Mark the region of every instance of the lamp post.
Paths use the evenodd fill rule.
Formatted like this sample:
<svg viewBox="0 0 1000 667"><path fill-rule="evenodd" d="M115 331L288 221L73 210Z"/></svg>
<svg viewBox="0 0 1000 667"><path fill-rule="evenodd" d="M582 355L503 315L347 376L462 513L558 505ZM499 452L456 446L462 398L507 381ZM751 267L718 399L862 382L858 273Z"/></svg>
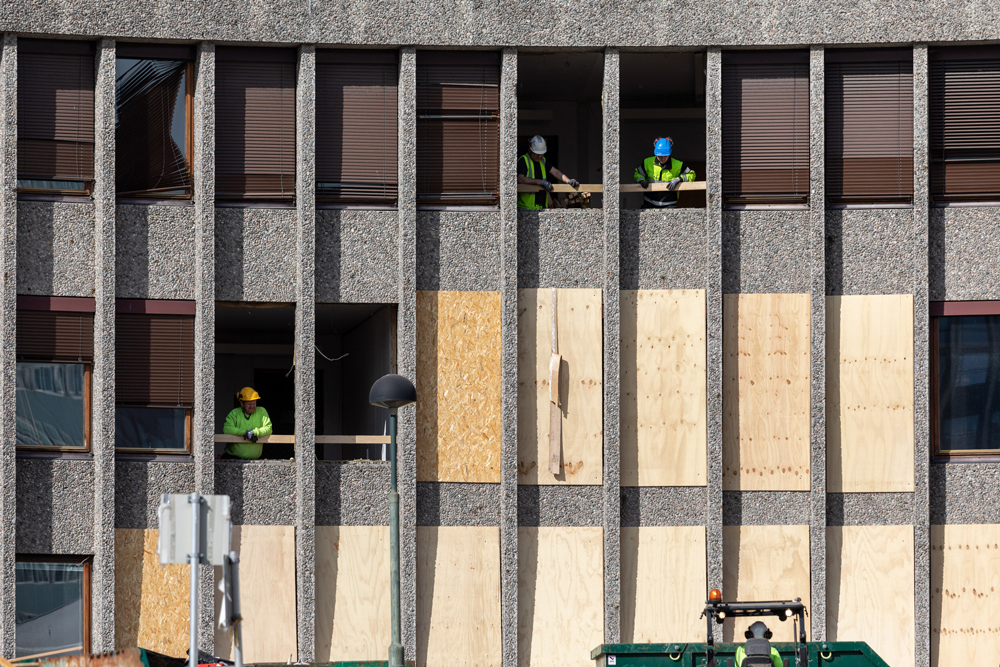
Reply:
<svg viewBox="0 0 1000 667"><path fill-rule="evenodd" d="M391 468L389 501L390 505L390 559L392 643L389 648L388 667L403 667L403 647L401 643L400 598L399 514L399 495L397 489L397 453L396 448L397 412L399 408L416 402L416 392L412 383L403 376L396 374L389 374L378 379L372 386L369 399L371 405L389 409L390 453Z"/></svg>

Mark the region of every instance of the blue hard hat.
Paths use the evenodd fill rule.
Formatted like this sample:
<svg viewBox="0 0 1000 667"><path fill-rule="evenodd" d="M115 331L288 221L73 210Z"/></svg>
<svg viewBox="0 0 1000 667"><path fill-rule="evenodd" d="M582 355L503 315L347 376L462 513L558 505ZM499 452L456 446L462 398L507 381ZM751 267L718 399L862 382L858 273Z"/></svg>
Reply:
<svg viewBox="0 0 1000 667"><path fill-rule="evenodd" d="M659 138L654 145L654 156L670 156L672 149L672 143L666 138Z"/></svg>

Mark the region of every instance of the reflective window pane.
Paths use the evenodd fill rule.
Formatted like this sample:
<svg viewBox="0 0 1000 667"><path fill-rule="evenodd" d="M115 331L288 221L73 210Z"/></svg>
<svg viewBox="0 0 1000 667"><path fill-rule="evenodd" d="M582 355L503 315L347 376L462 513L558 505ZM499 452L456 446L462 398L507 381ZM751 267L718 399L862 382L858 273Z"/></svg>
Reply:
<svg viewBox="0 0 1000 667"><path fill-rule="evenodd" d="M16 368L16 441L18 446L62 448L66 447L85 448L84 426L85 422L84 407L85 392L83 364L18 362Z"/></svg>
<svg viewBox="0 0 1000 667"><path fill-rule="evenodd" d="M938 317L939 437L939 449L943 452L967 450L1000 450L1000 316Z"/></svg>
<svg viewBox="0 0 1000 667"><path fill-rule="evenodd" d="M17 562L16 567L16 657L29 656L56 651L52 655L81 653L83 649L84 625L84 582L84 564L28 562Z"/></svg>
<svg viewBox="0 0 1000 667"><path fill-rule="evenodd" d="M185 408L175 408L123 407L119 406L116 410L116 448L168 449L185 449Z"/></svg>

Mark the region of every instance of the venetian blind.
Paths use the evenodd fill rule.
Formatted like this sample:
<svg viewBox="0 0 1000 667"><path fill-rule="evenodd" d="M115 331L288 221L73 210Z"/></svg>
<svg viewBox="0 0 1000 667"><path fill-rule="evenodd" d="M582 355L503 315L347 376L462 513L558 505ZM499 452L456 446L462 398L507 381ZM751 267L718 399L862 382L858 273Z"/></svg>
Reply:
<svg viewBox="0 0 1000 667"><path fill-rule="evenodd" d="M126 405L192 407L194 398L194 317L182 315L156 315L129 313L116 313L116 403Z"/></svg>

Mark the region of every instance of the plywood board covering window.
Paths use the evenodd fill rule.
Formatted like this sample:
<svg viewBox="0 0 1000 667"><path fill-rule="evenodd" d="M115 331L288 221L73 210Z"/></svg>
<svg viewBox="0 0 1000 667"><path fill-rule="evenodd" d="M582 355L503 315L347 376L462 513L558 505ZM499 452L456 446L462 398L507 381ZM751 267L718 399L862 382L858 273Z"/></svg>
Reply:
<svg viewBox="0 0 1000 667"><path fill-rule="evenodd" d="M500 667L502 660L502 649L500 607L500 552L498 527L417 527L417 667L433 667L437 665L454 665L458 667Z"/></svg>
<svg viewBox="0 0 1000 667"><path fill-rule="evenodd" d="M500 483L500 292L419 291L417 298L417 481Z"/></svg>
<svg viewBox="0 0 1000 667"><path fill-rule="evenodd" d="M157 549L158 529L115 529L115 650L139 646L170 656L185 656L188 647L190 584L190 567L183 565L160 565Z"/></svg>
<svg viewBox="0 0 1000 667"><path fill-rule="evenodd" d="M829 597L828 618L828 638L832 641L864 641L889 664L895 667L914 667L914 546L912 526L840 526L827 528L827 589Z"/></svg>
<svg viewBox="0 0 1000 667"><path fill-rule="evenodd" d="M387 526L316 526L316 634L317 660L324 663L333 660L365 661L382 659L391 640L389 568L389 530Z"/></svg>
<svg viewBox="0 0 1000 667"><path fill-rule="evenodd" d="M295 561L295 526L255 526L246 525L232 527L232 548L240 554L240 592L243 623L244 659L246 663L263 662L295 662L297 657L296 594ZM218 630L215 637L215 655L232 661L232 644L229 633ZM215 593L215 612L218 619L221 602L220 592Z"/></svg>
<svg viewBox="0 0 1000 667"><path fill-rule="evenodd" d="M880 296L827 296L827 422L828 490L832 492L910 492L914 490L913 308L912 295L884 295Z"/></svg>
<svg viewBox="0 0 1000 667"><path fill-rule="evenodd" d="M704 641L705 633L704 621L695 612L703 606L707 588L705 528L701 526L669 527L621 527L622 643L645 643L665 641L692 642Z"/></svg>
<svg viewBox="0 0 1000 667"><path fill-rule="evenodd" d="M799 598L810 611L810 556L809 525L794 526L724 526L723 531L723 592L725 599L745 601L790 600ZM724 642L742 641L746 629L754 619L741 618L725 621L723 629ZM793 641L792 623L768 624L774 634L774 641ZM812 634L807 627L807 638Z"/></svg>
<svg viewBox="0 0 1000 667"><path fill-rule="evenodd" d="M559 391L561 418L561 473L556 475L549 472L550 397L549 384L552 343L552 289L523 289L518 291L518 481L522 484L602 484L603 418L603 350L602 295L599 289L557 289L558 351L562 358L559 370Z"/></svg>
<svg viewBox="0 0 1000 667"><path fill-rule="evenodd" d="M930 545L931 577L931 667L950 667L956 665L990 665L1000 663L1000 633L996 619L1000 617L1000 525L948 525L931 527Z"/></svg>
<svg viewBox="0 0 1000 667"><path fill-rule="evenodd" d="M603 529L594 527L523 527L518 529L518 642L517 655L519 667L591 667L590 650L604 641Z"/></svg>
<svg viewBox="0 0 1000 667"><path fill-rule="evenodd" d="M700 486L706 484L707 448L706 411L706 304L704 290L631 290L621 292L621 485L626 486Z"/></svg>
<svg viewBox="0 0 1000 667"><path fill-rule="evenodd" d="M723 398L723 488L727 490L780 490L809 491L810 485L810 294L733 294L723 296L723 353L724 357Z"/></svg>

